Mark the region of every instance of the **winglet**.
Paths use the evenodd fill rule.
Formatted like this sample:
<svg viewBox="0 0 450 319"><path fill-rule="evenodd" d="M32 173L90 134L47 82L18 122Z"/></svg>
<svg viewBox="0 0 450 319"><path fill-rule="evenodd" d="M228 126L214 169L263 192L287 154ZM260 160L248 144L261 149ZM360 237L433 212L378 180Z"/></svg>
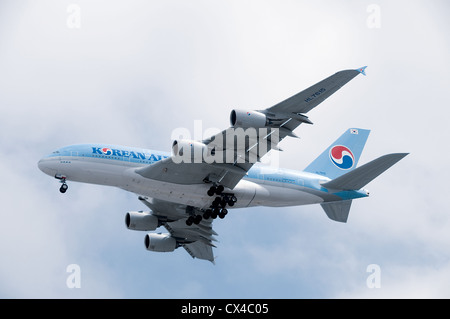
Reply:
<svg viewBox="0 0 450 319"><path fill-rule="evenodd" d="M365 76L366 76L365 69L368 67L366 66L359 68L356 70L359 72Z"/></svg>

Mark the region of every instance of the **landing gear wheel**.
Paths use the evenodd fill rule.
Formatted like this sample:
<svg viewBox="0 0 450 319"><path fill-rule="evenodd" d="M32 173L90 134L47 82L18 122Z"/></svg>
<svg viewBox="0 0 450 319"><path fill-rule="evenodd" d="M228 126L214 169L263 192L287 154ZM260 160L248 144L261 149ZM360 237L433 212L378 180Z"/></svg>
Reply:
<svg viewBox="0 0 450 319"><path fill-rule="evenodd" d="M214 208L214 209L211 214L211 218L216 219L219 213L220 213L220 209L218 208Z"/></svg>
<svg viewBox="0 0 450 319"><path fill-rule="evenodd" d="M192 216L190 216L186 221L186 225L190 226L192 225L194 221L194 217Z"/></svg>
<svg viewBox="0 0 450 319"><path fill-rule="evenodd" d="M194 224L198 225L201 221L202 220L202 216L200 215L196 215L194 218Z"/></svg>
<svg viewBox="0 0 450 319"><path fill-rule="evenodd" d="M221 195L224 190L224 186L223 185L220 185L216 186L211 186L207 192L208 196L212 197L214 194Z"/></svg>
<svg viewBox="0 0 450 319"><path fill-rule="evenodd" d="M61 193L65 193L67 191L68 187L68 185L64 183L64 184L61 185L60 189L59 189Z"/></svg>
<svg viewBox="0 0 450 319"><path fill-rule="evenodd" d="M209 219L211 217L212 211L211 209L208 209L204 212L203 217L205 219Z"/></svg>
<svg viewBox="0 0 450 319"><path fill-rule="evenodd" d="M231 207L235 205L233 204L235 204L237 200L236 196L232 195L232 196L228 198L227 204Z"/></svg>
<svg viewBox="0 0 450 319"><path fill-rule="evenodd" d="M212 206L217 207L221 204L222 200L221 197L216 197L212 204Z"/></svg>
<svg viewBox="0 0 450 319"><path fill-rule="evenodd" d="M227 209L223 208L219 214L219 216L218 214L219 218L223 219L228 212Z"/></svg>
<svg viewBox="0 0 450 319"><path fill-rule="evenodd" d="M216 187L216 193L217 195L221 195L224 190L224 186L222 185L220 185Z"/></svg>
<svg viewBox="0 0 450 319"><path fill-rule="evenodd" d="M207 192L208 196L212 197L212 195L213 197L216 191L216 189L213 185Z"/></svg>

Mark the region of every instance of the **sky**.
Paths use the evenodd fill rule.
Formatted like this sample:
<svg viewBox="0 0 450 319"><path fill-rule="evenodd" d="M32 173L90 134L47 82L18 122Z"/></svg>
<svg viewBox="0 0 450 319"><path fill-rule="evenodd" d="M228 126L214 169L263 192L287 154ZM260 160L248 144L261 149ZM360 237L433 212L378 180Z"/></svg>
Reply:
<svg viewBox="0 0 450 319"><path fill-rule="evenodd" d="M1 212L0 233L0 298L306 298L450 298L450 211L445 191L448 187L449 97L446 93L450 85L448 1L376 1L288 1L234 0L226 1L62 0L14 1L0 1L0 174ZM409 152L408 156L368 185L371 197L354 201L347 224L330 221L319 205L282 208L262 207L232 210L225 219L213 222L218 235L216 264L191 258L182 248L172 253L151 253L144 249L144 233L125 229L125 212L145 209L134 194L115 188L70 182L67 194L59 194L59 182L42 173L37 166L38 159L60 147L77 143L106 143L169 151L175 128L194 129L194 123L201 123L203 129L229 127L229 112L234 108L253 110L270 107L338 71L367 65L367 77L359 76L307 115L315 125L302 125L295 131L301 138L282 140L279 161L281 167L302 170L347 128L356 127L372 130L359 164L391 152ZM78 286L71 286L75 268Z"/></svg>

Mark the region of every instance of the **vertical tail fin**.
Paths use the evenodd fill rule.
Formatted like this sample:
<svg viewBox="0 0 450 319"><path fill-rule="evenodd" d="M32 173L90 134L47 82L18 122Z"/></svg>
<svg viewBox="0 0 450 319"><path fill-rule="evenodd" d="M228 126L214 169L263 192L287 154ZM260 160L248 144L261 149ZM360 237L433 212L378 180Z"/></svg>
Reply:
<svg viewBox="0 0 450 319"><path fill-rule="evenodd" d="M370 130L355 128L351 128L347 130L333 143L318 157L309 165L305 169L304 171L313 173L325 176L331 179L338 177L356 168L358 162L370 132Z"/></svg>
<svg viewBox="0 0 450 319"><path fill-rule="evenodd" d="M329 202L321 203L321 205L328 217L333 220L339 222L346 223L349 215L350 209L352 202L352 200L345 200L343 201L333 202Z"/></svg>

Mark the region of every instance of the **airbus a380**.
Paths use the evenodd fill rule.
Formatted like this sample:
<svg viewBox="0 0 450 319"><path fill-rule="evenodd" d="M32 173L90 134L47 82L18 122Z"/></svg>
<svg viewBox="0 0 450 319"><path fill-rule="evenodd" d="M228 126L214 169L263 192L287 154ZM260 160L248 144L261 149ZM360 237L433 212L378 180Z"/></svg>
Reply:
<svg viewBox="0 0 450 319"><path fill-rule="evenodd" d="M126 213L125 220L128 229L144 231L154 231L162 225L169 233L146 233L144 242L147 250L159 252L171 252L182 246L192 257L214 262L213 249L217 234L212 227L212 221L218 217L223 219L230 209L259 206L281 207L314 204L320 204L328 217L339 222L347 222L352 200L370 195L363 187L409 153L397 153L385 155L357 168L357 164L370 131L359 128L349 128L316 159L302 171L277 168L258 163L270 150L280 151L279 142L286 137L298 137L293 131L301 124L313 124L306 114L359 74L365 74L365 67L359 69L340 71L297 94L269 108L256 111L232 110L230 117L231 127L202 141L176 140L172 143L172 153L121 146L101 144L82 144L63 147L44 157L37 163L41 171L61 181L60 192L65 193L68 189L67 182L71 181L118 187L137 194L140 201L148 207L150 211L131 211Z"/></svg>

